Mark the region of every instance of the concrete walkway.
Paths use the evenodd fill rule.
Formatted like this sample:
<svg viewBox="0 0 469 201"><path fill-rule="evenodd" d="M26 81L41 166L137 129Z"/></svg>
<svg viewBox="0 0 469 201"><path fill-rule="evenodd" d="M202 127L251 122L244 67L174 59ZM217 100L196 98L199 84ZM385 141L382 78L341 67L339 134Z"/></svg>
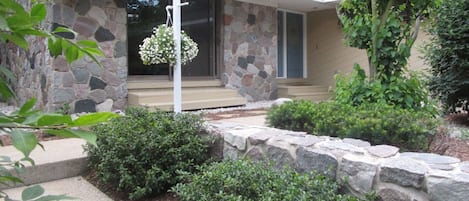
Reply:
<svg viewBox="0 0 469 201"><path fill-rule="evenodd" d="M260 126L266 126L266 119L265 121L266 115L255 115L257 116L253 116L234 118L225 119L214 121L215 122L223 122L230 123L247 125Z"/></svg>

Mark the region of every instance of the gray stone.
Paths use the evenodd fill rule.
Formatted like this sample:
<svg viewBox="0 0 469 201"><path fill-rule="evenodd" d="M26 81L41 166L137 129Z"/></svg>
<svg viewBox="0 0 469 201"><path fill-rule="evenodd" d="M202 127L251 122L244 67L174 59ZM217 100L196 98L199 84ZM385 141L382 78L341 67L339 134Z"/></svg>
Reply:
<svg viewBox="0 0 469 201"><path fill-rule="evenodd" d="M80 100L75 102L74 112L76 113L80 113L84 112L88 113L89 112L96 112L96 102L92 100L88 99L84 99L86 100Z"/></svg>
<svg viewBox="0 0 469 201"><path fill-rule="evenodd" d="M292 145L297 146L309 147L325 140L319 137L315 136L310 135L312 136L294 137L285 137L284 140L285 141Z"/></svg>
<svg viewBox="0 0 469 201"><path fill-rule="evenodd" d="M51 95L53 105L54 104L58 104L67 103L73 101L75 97L74 98L75 91L74 93L73 89L67 88L53 88L50 93Z"/></svg>
<svg viewBox="0 0 469 201"><path fill-rule="evenodd" d="M358 147L351 144L346 143L338 141L328 141L317 145L321 148L325 148L327 149L340 151L351 152L360 154L364 154L364 150Z"/></svg>
<svg viewBox="0 0 469 201"><path fill-rule="evenodd" d="M108 17L104 10L96 6L92 6L88 14L91 18L96 19L101 26L104 26L108 18Z"/></svg>
<svg viewBox="0 0 469 201"><path fill-rule="evenodd" d="M69 65L65 59L64 57L60 56L53 60L53 62L52 66L55 71L64 72L68 72L70 70L70 66Z"/></svg>
<svg viewBox="0 0 469 201"><path fill-rule="evenodd" d="M265 143L268 140L275 135L272 134L267 132L261 132L253 135L250 135L248 138L250 144L253 145L257 145Z"/></svg>
<svg viewBox="0 0 469 201"><path fill-rule="evenodd" d="M62 75L62 83L63 87L73 87L73 85L75 81L73 76L72 73L68 72L67 72Z"/></svg>
<svg viewBox="0 0 469 201"><path fill-rule="evenodd" d="M469 174L461 173L463 174L456 174L451 177L439 177L431 176L427 177L427 191L432 201L457 201L468 200L469 196Z"/></svg>
<svg viewBox="0 0 469 201"><path fill-rule="evenodd" d="M63 10L62 15L63 21L66 26L73 27L74 22L75 24L76 13L75 13L73 8L64 5L62 8Z"/></svg>
<svg viewBox="0 0 469 201"><path fill-rule="evenodd" d="M127 56L127 42L125 41L119 41L115 44L115 49L114 51L115 55L113 55L117 58Z"/></svg>
<svg viewBox="0 0 469 201"><path fill-rule="evenodd" d="M91 3L90 0L80 0L75 6L75 10L78 14L83 15L87 14L91 7Z"/></svg>
<svg viewBox="0 0 469 201"><path fill-rule="evenodd" d="M268 76L268 74L264 71L259 71L258 76L264 79L266 79Z"/></svg>
<svg viewBox="0 0 469 201"><path fill-rule="evenodd" d="M422 161L428 164L453 164L461 162L459 159L452 157L448 156L444 156L436 154L430 153L418 153L410 152L400 153L401 158L402 157L407 157Z"/></svg>
<svg viewBox="0 0 469 201"><path fill-rule="evenodd" d="M88 96L88 98L89 98L96 102L97 103L101 103L105 101L107 97L106 92L102 89L98 89L91 91Z"/></svg>
<svg viewBox="0 0 469 201"><path fill-rule="evenodd" d="M469 161L467 161L460 163L459 166L461 170L462 171L466 173L469 173Z"/></svg>
<svg viewBox="0 0 469 201"><path fill-rule="evenodd" d="M111 86L108 86L104 89L108 97L109 98L113 99L117 99L117 92L115 88Z"/></svg>
<svg viewBox="0 0 469 201"><path fill-rule="evenodd" d="M378 164L377 162L373 161L373 159L355 155L351 154L346 154L342 159L341 165L339 171L339 179L344 179L348 187L352 189L354 192L358 192L364 194L371 192L373 189L373 182L376 175L377 174Z"/></svg>
<svg viewBox="0 0 469 201"><path fill-rule="evenodd" d="M90 74L86 69L82 68L73 68L72 71L76 81L77 81L78 84L88 84L88 82L90 79Z"/></svg>
<svg viewBox="0 0 469 201"><path fill-rule="evenodd" d="M108 84L109 85L114 86L118 86L122 84L124 82L118 78L115 74L110 72L106 70L107 71L104 71L102 78L104 82Z"/></svg>
<svg viewBox="0 0 469 201"><path fill-rule="evenodd" d="M112 99L106 99L105 101L101 103L96 106L96 111L99 112L110 112L112 111L112 107L114 102Z"/></svg>
<svg viewBox="0 0 469 201"><path fill-rule="evenodd" d="M383 188L379 190L377 194L378 198L379 201L414 201L410 196L403 192L392 188Z"/></svg>
<svg viewBox="0 0 469 201"><path fill-rule="evenodd" d="M287 98L279 98L277 99L276 99L272 105L275 106L279 106L287 102L290 102L294 100Z"/></svg>
<svg viewBox="0 0 469 201"><path fill-rule="evenodd" d="M406 187L413 187L418 189L421 188L424 180L425 174L427 172L427 168L421 164L414 160L406 157L400 157L387 159L381 165L380 177L380 181L394 183Z"/></svg>
<svg viewBox="0 0 469 201"><path fill-rule="evenodd" d="M104 88L108 85L105 82L100 79L93 76L93 78L92 76L89 83L90 87L91 90L100 89L106 89Z"/></svg>
<svg viewBox="0 0 469 201"><path fill-rule="evenodd" d="M399 149L399 148L393 146L385 145L379 145L375 146L368 147L364 148L368 151L368 153L374 156L382 158L386 158L394 156L398 153Z"/></svg>
<svg viewBox="0 0 469 201"><path fill-rule="evenodd" d="M261 150L259 148L255 147L251 149L246 153L245 158L247 158L254 161L261 161L265 159L265 157Z"/></svg>
<svg viewBox="0 0 469 201"><path fill-rule="evenodd" d="M83 66L86 66L87 71L91 73L93 76L97 77L101 77L104 71L104 68L93 62L94 63L87 64Z"/></svg>
<svg viewBox="0 0 469 201"><path fill-rule="evenodd" d="M73 29L81 35L87 38L91 37L94 34L98 27L98 23L93 19L87 17L83 17L81 16L77 18L75 23L73 27Z"/></svg>
<svg viewBox="0 0 469 201"><path fill-rule="evenodd" d="M95 38L98 42L102 42L115 40L115 37L113 33L109 30L100 26L96 32L95 33Z"/></svg>
<svg viewBox="0 0 469 201"><path fill-rule="evenodd" d="M118 8L125 8L125 7L127 3L126 2L128 1L124 0L114 0L114 2Z"/></svg>
<svg viewBox="0 0 469 201"><path fill-rule="evenodd" d="M240 150L245 150L247 146L246 143L249 136L254 135L262 131L261 129L255 128L245 128L247 129L237 130L231 130L225 133L224 136L224 141L228 143L234 147L238 148Z"/></svg>
<svg viewBox="0 0 469 201"><path fill-rule="evenodd" d="M297 158L297 162L296 169L300 172L305 173L313 171L317 171L319 173L326 175L331 178L336 178L336 171L338 166L338 162L335 156L324 151L317 149L299 147L296 151Z"/></svg>
<svg viewBox="0 0 469 201"><path fill-rule="evenodd" d="M53 22L58 23L60 23L62 20L62 9L61 5L63 4L54 4L52 8Z"/></svg>
<svg viewBox="0 0 469 201"><path fill-rule="evenodd" d="M287 150L283 148L272 145L268 145L266 153L269 160L274 162L276 168L280 169L286 166L293 167L294 167L294 159L288 150Z"/></svg>
<svg viewBox="0 0 469 201"><path fill-rule="evenodd" d="M369 142L357 139L348 138L344 138L342 141L345 143L351 144L358 147L369 147L372 145Z"/></svg>
<svg viewBox="0 0 469 201"><path fill-rule="evenodd" d="M451 165L445 164L428 164L430 168L440 170L450 171L454 169L455 169L455 167Z"/></svg>
<svg viewBox="0 0 469 201"><path fill-rule="evenodd" d="M223 159L226 160L235 160L240 159L241 154L239 150L238 149L231 146L227 143L225 141L223 148Z"/></svg>

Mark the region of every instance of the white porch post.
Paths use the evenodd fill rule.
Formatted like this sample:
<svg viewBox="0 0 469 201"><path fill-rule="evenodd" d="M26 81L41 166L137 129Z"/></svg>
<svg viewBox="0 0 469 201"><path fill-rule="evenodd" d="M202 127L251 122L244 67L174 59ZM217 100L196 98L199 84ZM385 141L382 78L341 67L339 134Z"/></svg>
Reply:
<svg viewBox="0 0 469 201"><path fill-rule="evenodd" d="M181 103L182 105L181 84L181 6L188 5L188 2L182 4L181 5L180 0L173 0L173 27L174 37L176 52L176 63L173 69L174 69L173 92L174 112L177 113L181 113L182 108Z"/></svg>

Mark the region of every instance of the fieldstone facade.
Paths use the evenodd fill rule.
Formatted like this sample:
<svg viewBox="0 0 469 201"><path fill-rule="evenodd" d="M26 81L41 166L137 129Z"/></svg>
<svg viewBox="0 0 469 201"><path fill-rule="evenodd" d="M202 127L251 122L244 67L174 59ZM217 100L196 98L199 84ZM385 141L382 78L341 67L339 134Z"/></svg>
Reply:
<svg viewBox="0 0 469 201"><path fill-rule="evenodd" d="M223 21L224 31L223 41L224 67L224 71L222 79L226 87L238 89L240 94L245 97L250 101L271 100L276 98L277 94L277 86L275 81L277 73L277 9L273 7L264 6L246 3L233 0L225 0Z"/></svg>
<svg viewBox="0 0 469 201"><path fill-rule="evenodd" d="M223 139L217 150L224 150L221 154L225 160L233 160L247 158L254 160L270 160L278 167L289 166L300 172L316 171L336 180L341 180L349 191L355 195L363 196L368 193L375 192L381 201L455 201L466 200L469 196L469 162L462 162L456 158L428 153L415 153L411 152L399 153L397 147L385 145L371 146L368 142L352 139L341 139L325 136L315 136L302 132L295 132L265 127L241 125L218 122L213 122L208 124L209 131L212 135L219 136Z"/></svg>
<svg viewBox="0 0 469 201"><path fill-rule="evenodd" d="M52 30L60 26L72 29L78 33L77 39L87 39L97 41L105 55L98 58L100 65L88 58L81 59L71 64L67 63L64 57L53 58L49 55L46 41L42 39L32 39L29 51L21 51L14 47L2 49L2 62L7 63L19 78L15 86L15 90L21 102L33 97L37 98L39 107L49 111L65 108L70 108L70 112L84 112L107 111L114 109L121 109L126 105L127 87L127 29L126 25L127 17L125 0L102 0L98 1L86 0L56 0L48 5L48 17L45 24L46 29ZM75 39L73 34L64 34L63 37L70 39Z"/></svg>

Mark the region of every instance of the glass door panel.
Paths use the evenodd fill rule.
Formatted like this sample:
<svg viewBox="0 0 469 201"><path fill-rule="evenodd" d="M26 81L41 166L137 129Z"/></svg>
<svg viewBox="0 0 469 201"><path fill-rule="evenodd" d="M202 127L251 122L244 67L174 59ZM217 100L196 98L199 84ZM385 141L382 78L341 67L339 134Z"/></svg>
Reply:
<svg viewBox="0 0 469 201"><path fill-rule="evenodd" d="M166 23L166 6L171 4L171 0L165 0L161 1L155 0L128 0L127 8L128 18L128 61L129 75L169 75L169 65L165 64L151 65L143 65L138 53L139 47L142 43L143 39L151 35L154 27ZM215 48L214 39L215 33L214 22L215 14L214 10L216 0L191 0L190 5L182 7L182 29L198 44L199 50L198 56L191 62L182 67L182 76L214 76L214 46Z"/></svg>

